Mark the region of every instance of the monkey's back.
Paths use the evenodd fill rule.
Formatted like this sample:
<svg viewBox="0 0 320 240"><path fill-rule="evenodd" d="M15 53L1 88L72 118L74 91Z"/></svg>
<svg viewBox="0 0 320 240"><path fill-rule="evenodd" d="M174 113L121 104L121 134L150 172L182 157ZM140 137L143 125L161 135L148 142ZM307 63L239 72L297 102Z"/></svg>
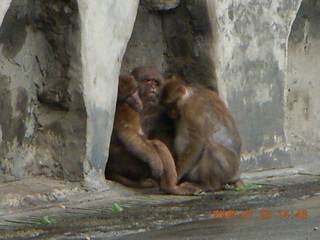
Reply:
<svg viewBox="0 0 320 240"><path fill-rule="evenodd" d="M241 148L241 141L235 121L232 115L225 104L216 92L201 86L194 86L193 89L193 96L190 97L188 107L193 109L193 116L198 119L197 122L199 124L198 128L202 133L203 135L207 137L208 141L213 141L220 144L239 156Z"/></svg>

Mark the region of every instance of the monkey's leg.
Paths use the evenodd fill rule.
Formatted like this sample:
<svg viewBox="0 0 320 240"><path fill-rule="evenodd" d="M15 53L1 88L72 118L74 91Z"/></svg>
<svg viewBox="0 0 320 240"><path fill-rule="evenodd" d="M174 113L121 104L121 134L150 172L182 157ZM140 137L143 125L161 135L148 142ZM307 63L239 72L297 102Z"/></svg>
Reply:
<svg viewBox="0 0 320 240"><path fill-rule="evenodd" d="M157 186L156 182L151 179L146 179L134 180L126 177L120 174L114 173L108 173L107 179L110 180L115 181L124 185L128 187L137 188L150 188L155 187Z"/></svg>
<svg viewBox="0 0 320 240"><path fill-rule="evenodd" d="M240 179L236 180L234 183L234 181L227 183L233 185L237 188L242 188L246 187L246 184Z"/></svg>
<svg viewBox="0 0 320 240"><path fill-rule="evenodd" d="M200 191L200 190L196 185L185 183L187 184L181 185L177 185L177 174L173 158L169 150L166 146L165 144L158 140L152 140L152 142L160 156L164 169L164 173L159 182L160 189L167 193L171 194L182 195L192 194Z"/></svg>
<svg viewBox="0 0 320 240"><path fill-rule="evenodd" d="M228 183L228 184L233 185L237 188L242 188L246 187L246 185L240 178L240 170L238 169L235 175Z"/></svg>
<svg viewBox="0 0 320 240"><path fill-rule="evenodd" d="M239 160L237 156L226 148L217 143L210 143L206 148L203 153L200 164L200 181L203 185L205 191L213 191L220 190L222 186L228 183L234 185L239 188L246 186L239 177Z"/></svg>

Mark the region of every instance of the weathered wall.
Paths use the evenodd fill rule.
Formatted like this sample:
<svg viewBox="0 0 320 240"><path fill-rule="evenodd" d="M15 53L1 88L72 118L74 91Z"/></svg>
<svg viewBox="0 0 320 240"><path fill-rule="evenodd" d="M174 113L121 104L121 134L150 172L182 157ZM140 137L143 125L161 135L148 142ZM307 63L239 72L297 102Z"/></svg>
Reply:
<svg viewBox="0 0 320 240"><path fill-rule="evenodd" d="M287 76L287 42L290 32L292 23L299 7L300 1L265 1L253 0L251 1L234 1L230 2L222 1L216 1L215 5L217 12L219 31L219 48L220 66L218 86L221 94L227 102L231 110L234 114L239 124L239 128L243 143L244 156L242 166L243 170L253 170L289 167L294 165L288 151L284 127L285 117L285 96Z"/></svg>
<svg viewBox="0 0 320 240"><path fill-rule="evenodd" d="M12 0L3 0L2 2L1 0L0 7L0 27L3 21L3 19L10 5L11 1Z"/></svg>
<svg viewBox="0 0 320 240"><path fill-rule="evenodd" d="M319 98L316 93L317 80L319 60L317 56L319 43L319 7L317 1L311 0L300 1L296 0L286 1L256 1L233 1L229 3L222 1L216 1L217 13L220 34L219 45L220 67L218 84L221 94L227 101L230 108L238 121L243 144L244 156L242 166L244 170L252 170L289 167L304 164L304 168L309 164L313 165L317 163L320 156L319 148L315 147L319 142L319 115L320 107L317 103ZM303 49L308 38L308 49ZM312 22L308 27L308 22Z"/></svg>
<svg viewBox="0 0 320 240"><path fill-rule="evenodd" d="M1 99L0 122L2 133L2 143L0 147L1 159L1 167L4 172L10 172L20 179L25 173L34 174L44 174L48 176L65 177L72 179L81 178L83 170L83 161L85 150L86 115L81 86L81 66L79 50L80 42L80 30L78 18L78 8L75 1L71 1L67 4L61 1L45 1L41 0L33 1L26 1L13 0L6 14L0 29L0 36L1 50L0 57L2 65L1 74Z"/></svg>
<svg viewBox="0 0 320 240"><path fill-rule="evenodd" d="M287 95L285 111L286 115L285 129L287 138L288 146L292 153L292 158L295 164L301 164L312 163L311 168L318 163L315 169L320 169L319 156L320 149L319 145L320 141L320 133L319 129L320 123L320 97L319 93L320 85L320 69L319 65L320 61L320 2L315 0L304 0L301 4L295 20L292 27L288 42L288 47L287 62L288 66L287 77L287 87L286 91Z"/></svg>
<svg viewBox="0 0 320 240"><path fill-rule="evenodd" d="M123 73L132 71L136 67L140 65L151 66L161 70L165 75L174 74L178 74L183 77L189 82L198 82L213 88L217 88L217 83L215 66L214 62L217 61L217 55L212 51L212 47L216 42L216 25L210 22L206 1L195 1L191 0L177 1L170 1L158 0L156 1L141 1L138 11L134 29L125 54L121 70Z"/></svg>
<svg viewBox="0 0 320 240"><path fill-rule="evenodd" d="M84 177L84 173L103 172L107 160L108 148L112 127L115 105L117 82L123 54L131 33L137 9L138 1L127 2L123 0L114 1L94 2L82 0L78 1L46 0L24 1L14 0L12 1L3 1L0 6L3 20L0 30L0 59L1 65L0 84L0 168L2 173L8 173L20 178L27 174L52 176L77 180Z"/></svg>
<svg viewBox="0 0 320 240"><path fill-rule="evenodd" d="M94 177L98 176L99 180L104 179L104 170L107 162L109 145L113 122L115 108L118 79L123 55L131 34L136 15L138 4L138 0L132 1L121 0L113 1L101 1L79 0L80 13L82 24L82 45L81 50L83 71L84 93L84 97L88 116L87 121L86 150L85 171L86 175Z"/></svg>

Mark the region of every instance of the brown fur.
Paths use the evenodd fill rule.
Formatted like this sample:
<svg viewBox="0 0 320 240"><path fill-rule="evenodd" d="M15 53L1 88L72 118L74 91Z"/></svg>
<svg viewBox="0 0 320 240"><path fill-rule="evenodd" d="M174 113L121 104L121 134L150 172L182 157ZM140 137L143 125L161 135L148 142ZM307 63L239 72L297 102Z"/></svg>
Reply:
<svg viewBox="0 0 320 240"><path fill-rule="evenodd" d="M176 163L176 167L179 181L188 181L198 183L204 191L210 191L220 189L222 185L229 183L234 184L239 187L244 186L243 182L239 178L239 171L241 142L234 119L229 111L223 102L215 92L199 85L187 85L177 80L169 82L165 85L161 99L161 103L166 107L169 114L175 119L176 133L174 144L174 151L177 156Z"/></svg>
<svg viewBox="0 0 320 240"><path fill-rule="evenodd" d="M162 89L165 83L165 79L159 71L154 68L146 67L138 67L133 70L132 74L134 75L138 82L139 94L143 103L144 108L141 114L142 123L142 127L148 139L158 139L165 143L170 150L174 149L173 148L173 143L175 130L173 121L169 118L164 108L159 103L159 101Z"/></svg>
<svg viewBox="0 0 320 240"><path fill-rule="evenodd" d="M111 140L108 162L106 168L106 179L117 181L129 187L150 187L154 184L148 180L152 179L159 183L160 189L167 193L174 194L190 194L198 190L190 184L190 186L177 186L177 174L175 168L174 161L167 147L160 140L148 140L144 135L141 125L141 121L137 106L132 107L130 100L136 91L126 87L130 82L136 80L130 75L120 76L119 83L119 97L126 96L126 99L119 99L116 108L114 127ZM133 95L127 97L126 89ZM139 101L136 99L136 106ZM129 85L134 87L134 84Z"/></svg>

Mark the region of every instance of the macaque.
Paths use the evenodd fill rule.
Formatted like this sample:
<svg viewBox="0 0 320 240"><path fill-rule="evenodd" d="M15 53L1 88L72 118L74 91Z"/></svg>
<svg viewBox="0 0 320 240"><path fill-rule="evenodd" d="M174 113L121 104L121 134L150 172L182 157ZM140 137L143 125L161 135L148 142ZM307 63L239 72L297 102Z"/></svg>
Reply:
<svg viewBox="0 0 320 240"><path fill-rule="evenodd" d="M137 88L137 82L134 78L133 76L128 74L129 75L121 75L119 78L118 94L117 98L117 102L119 107L121 106L126 108L130 107L137 112L141 112L142 110L142 102L139 96Z"/></svg>
<svg viewBox="0 0 320 240"><path fill-rule="evenodd" d="M141 126L140 112L142 109L142 103L137 91L137 83L133 75L121 75L119 79L118 97L114 122L114 127L111 139L109 157L105 173L107 179L119 182L129 187L145 188L154 186L154 182L158 183L161 190L170 194L190 194L199 190L192 184L184 184L181 186L177 186L177 174L175 168L174 161L168 148L160 140L148 140L145 135ZM152 178L154 181L150 181Z"/></svg>
<svg viewBox="0 0 320 240"><path fill-rule="evenodd" d="M222 185L233 184L237 187L244 187L244 183L240 179L240 170L239 172L240 158L241 142L234 118L216 92L199 85L188 85L179 80L171 80L164 86L160 102L165 106L170 117L175 120L176 132L174 143L175 162L178 178L178 182L188 181L199 184L200 188L204 191L212 191L221 189Z"/></svg>
<svg viewBox="0 0 320 240"><path fill-rule="evenodd" d="M159 71L154 68L148 67L136 67L132 72L132 73L138 82L139 95L143 103L143 110L141 114L142 122L142 127L148 139L158 139L165 143L170 150L174 149L173 148L173 143L175 130L173 121L168 116L163 106L159 105L159 101L162 89L165 83L165 79Z"/></svg>

